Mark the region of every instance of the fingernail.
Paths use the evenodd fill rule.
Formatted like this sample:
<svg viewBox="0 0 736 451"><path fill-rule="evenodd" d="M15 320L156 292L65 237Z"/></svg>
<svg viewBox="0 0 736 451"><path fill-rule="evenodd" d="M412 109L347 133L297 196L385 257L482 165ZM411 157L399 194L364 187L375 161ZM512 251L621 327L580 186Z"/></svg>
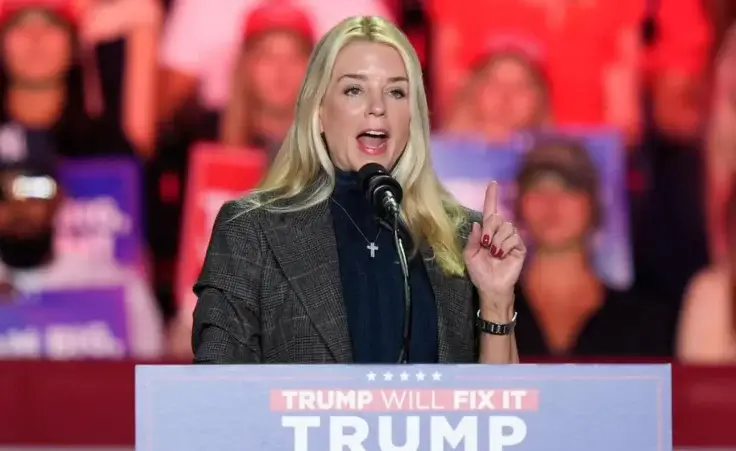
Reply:
<svg viewBox="0 0 736 451"><path fill-rule="evenodd" d="M503 251L499 249L498 252L497 256L495 256L499 259L501 259L505 256L504 255Z"/></svg>
<svg viewBox="0 0 736 451"><path fill-rule="evenodd" d="M482 239L481 243L483 247L488 247L490 243L490 236L488 235L484 235Z"/></svg>
<svg viewBox="0 0 736 451"><path fill-rule="evenodd" d="M493 257L497 257L497 254L498 250L496 246L495 245L491 245L490 250L490 252Z"/></svg>

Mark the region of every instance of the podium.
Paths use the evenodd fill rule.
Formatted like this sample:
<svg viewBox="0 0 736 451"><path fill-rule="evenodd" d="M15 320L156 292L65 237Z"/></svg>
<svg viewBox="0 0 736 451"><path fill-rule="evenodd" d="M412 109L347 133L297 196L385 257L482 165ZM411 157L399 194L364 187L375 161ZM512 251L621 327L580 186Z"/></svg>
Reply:
<svg viewBox="0 0 736 451"><path fill-rule="evenodd" d="M136 367L136 451L231 451L442 451L446 450L485 451L672 451L671 365L301 365L179 366L141 365Z"/></svg>

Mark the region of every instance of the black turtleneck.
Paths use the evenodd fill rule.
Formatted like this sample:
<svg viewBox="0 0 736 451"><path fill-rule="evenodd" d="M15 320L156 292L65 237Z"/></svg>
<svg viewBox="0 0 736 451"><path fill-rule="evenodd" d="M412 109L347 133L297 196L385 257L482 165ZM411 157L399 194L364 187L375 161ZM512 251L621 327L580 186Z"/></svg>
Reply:
<svg viewBox="0 0 736 451"><path fill-rule="evenodd" d="M357 363L397 363L403 338L404 304L402 275L390 232L379 225L372 213L370 206L358 187L356 174L338 171L336 185L330 204L338 250L342 287L353 351L353 360ZM417 256L410 263L410 278L412 298L412 338L408 356L410 363L436 363L438 358L436 305L432 288L421 257ZM367 240L379 247L372 259Z"/></svg>

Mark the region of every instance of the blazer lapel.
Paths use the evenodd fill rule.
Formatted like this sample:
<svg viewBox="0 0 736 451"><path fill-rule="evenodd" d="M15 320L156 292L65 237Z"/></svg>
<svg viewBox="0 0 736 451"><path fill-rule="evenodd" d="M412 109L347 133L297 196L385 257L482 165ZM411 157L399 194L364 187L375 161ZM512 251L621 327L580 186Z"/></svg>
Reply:
<svg viewBox="0 0 736 451"><path fill-rule="evenodd" d="M326 202L300 212L275 215L275 223L265 229L265 233L277 260L307 313L337 363L352 363L352 352L345 309L343 299L338 256L331 216Z"/></svg>

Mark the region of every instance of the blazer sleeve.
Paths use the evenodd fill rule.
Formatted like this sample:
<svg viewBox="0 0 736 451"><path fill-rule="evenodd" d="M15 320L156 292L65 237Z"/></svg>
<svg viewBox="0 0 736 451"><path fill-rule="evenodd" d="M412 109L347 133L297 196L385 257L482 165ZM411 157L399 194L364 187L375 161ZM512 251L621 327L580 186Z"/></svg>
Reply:
<svg viewBox="0 0 736 451"><path fill-rule="evenodd" d="M462 246L464 248L467 244L468 239L471 232L472 224L477 223L482 224L483 220L482 213L477 211L468 209L466 212L467 216L467 220L464 224L460 232ZM473 339L474 351L474 362L478 362L480 358L480 345L481 333L476 329L474 319L472 324L474 340ZM471 282L472 288L472 312L476 312L480 307L480 301L479 294L475 286Z"/></svg>
<svg viewBox="0 0 736 451"><path fill-rule="evenodd" d="M231 201L224 204L216 218L200 277L194 286L194 291L198 298L193 317L192 344L194 355L194 363L257 363L261 362L259 301L261 293L261 278L263 270L263 251L266 246L255 211L246 211L240 201Z"/></svg>

